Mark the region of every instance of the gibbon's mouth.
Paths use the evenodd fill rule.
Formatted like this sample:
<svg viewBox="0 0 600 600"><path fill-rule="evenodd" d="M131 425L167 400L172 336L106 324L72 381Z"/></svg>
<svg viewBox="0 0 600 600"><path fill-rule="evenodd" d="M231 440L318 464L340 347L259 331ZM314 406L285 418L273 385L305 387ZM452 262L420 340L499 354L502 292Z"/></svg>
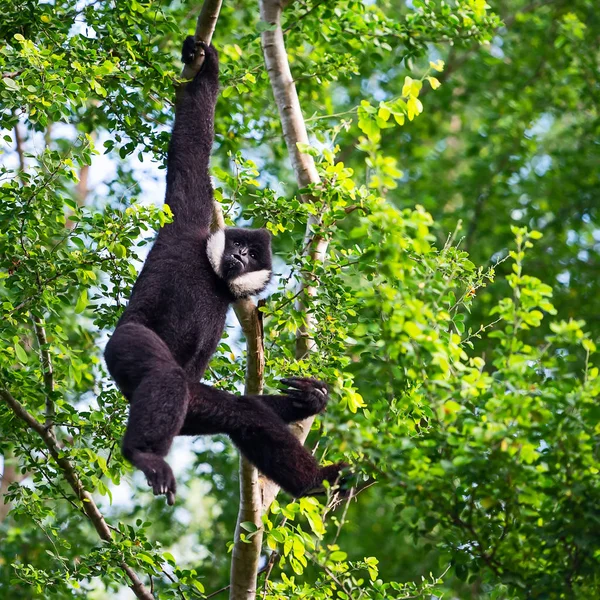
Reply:
<svg viewBox="0 0 600 600"><path fill-rule="evenodd" d="M230 277L239 274L245 268L245 264L238 258L233 256L229 256L225 262L225 269L226 275Z"/></svg>

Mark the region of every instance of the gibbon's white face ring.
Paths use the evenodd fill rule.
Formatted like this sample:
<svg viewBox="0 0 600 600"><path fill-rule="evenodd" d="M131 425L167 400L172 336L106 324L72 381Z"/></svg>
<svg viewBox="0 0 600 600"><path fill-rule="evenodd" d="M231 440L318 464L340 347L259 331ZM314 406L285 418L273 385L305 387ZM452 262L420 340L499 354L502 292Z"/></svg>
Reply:
<svg viewBox="0 0 600 600"><path fill-rule="evenodd" d="M271 271L264 269L262 270L254 271L240 275L228 282L229 287L232 293L237 297L242 297L259 293L265 288L271 277Z"/></svg>

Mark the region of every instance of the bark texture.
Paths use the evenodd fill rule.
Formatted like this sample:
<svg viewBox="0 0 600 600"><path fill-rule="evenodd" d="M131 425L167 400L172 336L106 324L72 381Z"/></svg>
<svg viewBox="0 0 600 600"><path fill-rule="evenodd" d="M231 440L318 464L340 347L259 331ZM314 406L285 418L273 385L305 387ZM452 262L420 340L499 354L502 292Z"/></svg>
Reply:
<svg viewBox="0 0 600 600"><path fill-rule="evenodd" d="M284 137L298 185L302 188L321 182L312 156L300 152L297 143L308 143L308 136L295 85L288 61L281 24L281 17L284 6L280 0L260 0L261 19L274 27L261 33L265 62L280 118ZM262 527L261 516L267 510L279 491L278 486L265 478L258 478L257 470L247 464L242 464L240 475L241 501L232 560L231 575L230 600L254 600L256 596L257 581L262 539ZM314 341L311 335L314 328L312 318L306 309L306 298L316 295L316 287L308 280L302 283L302 292L299 296L298 307L305 315L305 324L297 333L296 357L300 359L314 348ZM328 241L313 233L313 226L318 223L318 218L311 217L307 223L303 247L307 248L306 254L315 260L322 261L326 254ZM242 542L239 537L240 525L245 519L255 523L261 528L253 536L250 544ZM311 417L290 427L300 441L304 443L315 417ZM262 383L262 373L252 371L249 346L247 382L258 379ZM306 195L302 198L306 202L313 201L310 196ZM260 342L262 346L262 331L260 331Z"/></svg>

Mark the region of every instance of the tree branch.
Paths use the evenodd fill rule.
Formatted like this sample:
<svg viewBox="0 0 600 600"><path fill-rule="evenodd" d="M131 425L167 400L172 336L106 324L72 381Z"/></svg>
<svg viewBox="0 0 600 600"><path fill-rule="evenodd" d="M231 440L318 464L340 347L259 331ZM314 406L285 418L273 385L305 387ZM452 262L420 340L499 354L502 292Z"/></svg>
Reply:
<svg viewBox="0 0 600 600"><path fill-rule="evenodd" d="M254 598L256 590L256 583L262 543L262 507L258 471L240 454L240 500L232 556L230 586L230 598ZM262 394L264 385L264 354L262 314L251 299L243 299L235 303L234 309L246 338L247 354L245 393L249 395ZM240 525L245 522L252 522L259 530L245 542L240 541L243 531Z"/></svg>
<svg viewBox="0 0 600 600"><path fill-rule="evenodd" d="M16 416L20 418L26 425L40 436L70 486L81 503L81 507L83 511L91 521L100 538L108 543L112 543L112 536L103 516L89 492L85 489L73 464L62 453L52 429L46 427L41 423L18 402L9 391L2 389L0 394ZM153 596L146 588L132 568L123 561L120 565L130 581L129 586L137 598L144 600L154 600Z"/></svg>
<svg viewBox="0 0 600 600"><path fill-rule="evenodd" d="M260 0L261 19L274 27L261 34L265 62L281 121L284 137L298 185L302 187L319 183L320 179L313 159L310 155L301 153L297 143L308 143L308 137L295 85L288 62L281 23L282 3L278 0ZM258 569L262 540L262 514L270 505L280 489L272 482L262 478L262 499L261 497L257 470L242 460L240 472L240 509L232 558L230 600L254 600L256 596ZM316 289L309 279L302 283L297 306L305 315L306 322L297 334L296 357L301 358L314 348L314 341L311 334L314 329L313 318L306 309L306 298L316 295ZM316 261L323 261L329 241L313 233L313 226L318 223L318 217L311 216L307 223L303 245L306 249L305 254ZM249 342L248 353L247 383L260 381L262 386L262 370L265 365L251 364L252 358L250 339L254 345L258 339L262 345L262 328L251 338L246 338ZM240 526L243 520L250 520L260 528L251 538L251 544L240 541ZM314 416L291 426L293 432L300 441L306 441ZM302 199L306 202L313 201L309 195L304 195Z"/></svg>
<svg viewBox="0 0 600 600"><path fill-rule="evenodd" d="M239 577L232 577L231 584L218 592L231 588L231 597L246 597L255 593L256 581L262 538L260 534L253 535L247 543L241 543L239 538L242 534L241 523L252 522L260 529L261 525L262 508L258 475L256 469L240 455L240 503L235 535L236 542L232 556L232 569L239 573ZM262 316L252 299L242 299L235 303L234 310L246 338L247 354L245 393L254 395L262 393L264 382L264 352ZM197 22L195 39L210 44L221 8L222 0L205 0ZM191 80L200 69L204 59L204 53L200 51L192 64L183 66L182 79ZM213 205L213 219L211 225L211 232L225 227L223 212L216 200ZM254 580L253 588L238 589L238 582ZM178 98L183 89L181 85L177 91Z"/></svg>
<svg viewBox="0 0 600 600"><path fill-rule="evenodd" d="M222 0L204 0L200 15L198 16L195 34L196 41L210 44L215 30L222 3ZM181 76L183 80L191 80L199 71L204 61L204 53L199 51L193 63L184 66Z"/></svg>
<svg viewBox="0 0 600 600"><path fill-rule="evenodd" d="M47 345L47 338L45 328L40 318L32 314L34 330L38 344L42 369L45 392L46 400L46 419L45 426L47 430L52 429L55 412L55 408L53 399L54 383L53 367L49 351Z"/></svg>
<svg viewBox="0 0 600 600"><path fill-rule="evenodd" d="M261 18L276 28L262 32L262 40L265 62L279 113L285 141L299 187L303 188L313 184L319 184L320 180L313 157L300 152L298 143L308 144L308 136L295 85L289 65L281 23L282 7L278 0L261 0L260 6ZM304 313L305 321L297 333L296 358L301 359L316 348L312 334L315 328L314 317L307 309L307 300L317 295L316 287L307 275L301 285L301 290L297 302L297 309ZM325 258L328 246L328 240L314 233L313 228L319 224L319 217L312 215L308 218L303 242L304 254L316 262L322 262ZM295 436L304 444L315 417L309 417L303 421L293 424L291 428ZM263 486L263 510L267 510L279 491L278 487L273 482L265 480ZM302 195L303 202L310 202L314 199L308 195Z"/></svg>

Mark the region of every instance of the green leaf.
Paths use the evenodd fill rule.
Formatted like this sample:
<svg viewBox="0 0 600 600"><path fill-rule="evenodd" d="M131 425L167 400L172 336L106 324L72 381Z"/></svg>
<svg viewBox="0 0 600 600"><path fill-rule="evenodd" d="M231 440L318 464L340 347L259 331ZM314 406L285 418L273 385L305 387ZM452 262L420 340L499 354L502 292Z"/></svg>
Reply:
<svg viewBox="0 0 600 600"><path fill-rule="evenodd" d="M18 91L20 88L20 84L13 79L8 77L4 77L2 80L5 86L9 89L14 91Z"/></svg>
<svg viewBox="0 0 600 600"><path fill-rule="evenodd" d="M299 151L304 154L308 154L315 157L318 156L318 151L310 145L305 143L299 142L297 142L296 145Z"/></svg>
<svg viewBox="0 0 600 600"><path fill-rule="evenodd" d="M330 554L329 559L334 562L341 562L346 560L347 558L347 553L342 551L335 551Z"/></svg>
<svg viewBox="0 0 600 600"><path fill-rule="evenodd" d="M143 552L139 552L134 556L140 560L146 563L151 565L155 565L155 561L153 557Z"/></svg>
<svg viewBox="0 0 600 600"><path fill-rule="evenodd" d="M22 346L17 342L15 342L14 347L15 352L18 359L21 363L26 363L28 362L28 358L27 354Z"/></svg>
<svg viewBox="0 0 600 600"><path fill-rule="evenodd" d="M75 312L78 313L82 313L88 305L88 294L87 289L84 289L79 296L75 306Z"/></svg>
<svg viewBox="0 0 600 600"><path fill-rule="evenodd" d="M127 255L127 251L125 247L121 244L115 244L113 248L113 251L115 255L119 258L125 258Z"/></svg>

